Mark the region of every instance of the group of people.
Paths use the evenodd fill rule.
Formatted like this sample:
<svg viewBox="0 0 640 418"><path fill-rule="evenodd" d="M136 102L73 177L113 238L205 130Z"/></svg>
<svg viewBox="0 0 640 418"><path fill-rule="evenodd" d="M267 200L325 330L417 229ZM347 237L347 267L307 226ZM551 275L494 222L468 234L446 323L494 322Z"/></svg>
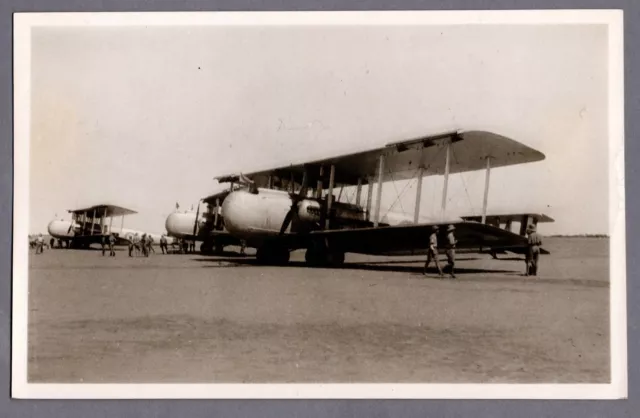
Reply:
<svg viewBox="0 0 640 418"><path fill-rule="evenodd" d="M155 253L153 246L154 241L152 236L145 233L141 234L137 233L132 236L129 242L129 251L128 253L129 257L137 256L141 255L148 258L151 252ZM103 253L104 255L104 248Z"/></svg>
<svg viewBox="0 0 640 418"><path fill-rule="evenodd" d="M429 239L429 245L427 259L424 268L424 273L426 276L427 269L432 260L434 261L440 277L444 276L443 270L440 265L439 261L438 246L438 235L439 227L434 225ZM446 268L451 278L456 278L454 271L455 261L455 249L457 241L454 234L455 228L454 224L447 227L447 233L445 247L445 251L448 263Z"/></svg>
<svg viewBox="0 0 640 418"><path fill-rule="evenodd" d="M540 251L540 247L542 244L541 236L536 232L536 225L529 225L527 229L527 251L525 255L526 269L525 276L537 276ZM438 245L438 236L439 226L433 226L429 241L429 245L427 259L424 267L423 274L427 274L427 269L433 259L440 277L445 276L439 262ZM447 234L445 244L445 251L448 263L446 269L451 278L456 278L454 271L455 261L455 250L457 241L454 234L455 228L454 224L447 227Z"/></svg>
<svg viewBox="0 0 640 418"><path fill-rule="evenodd" d="M116 241L116 237L114 233L112 233L107 236L102 235L101 240L101 244L102 254L104 257L106 248L108 245L109 252L109 256L111 256L115 257L116 253L114 248Z"/></svg>

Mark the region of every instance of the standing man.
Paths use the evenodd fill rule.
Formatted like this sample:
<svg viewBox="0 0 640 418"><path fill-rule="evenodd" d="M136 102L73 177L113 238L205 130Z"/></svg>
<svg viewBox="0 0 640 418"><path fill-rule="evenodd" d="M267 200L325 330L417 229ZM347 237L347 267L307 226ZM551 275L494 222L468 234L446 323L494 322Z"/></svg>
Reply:
<svg viewBox="0 0 640 418"><path fill-rule="evenodd" d="M429 238L429 245L427 259L424 268L423 274L426 275L427 273L427 269L432 260L434 260L436 266L440 277L442 277L443 273L439 263L439 256L437 248L438 244L437 240L438 226L433 225L431 234Z"/></svg>
<svg viewBox="0 0 640 418"><path fill-rule="evenodd" d="M160 239L160 247L163 254L168 254L168 252L167 239L165 234L162 234L161 238Z"/></svg>
<svg viewBox="0 0 640 418"><path fill-rule="evenodd" d="M527 230L528 237L527 250L527 258L526 256L527 270L526 275L529 276L530 275L537 276L539 256L540 254L540 247L542 244L541 237L537 234L535 225L530 225Z"/></svg>
<svg viewBox="0 0 640 418"><path fill-rule="evenodd" d="M39 232L38 236L35 241L36 247L36 254L40 254L43 253L44 249L44 239L41 232L40 234Z"/></svg>
<svg viewBox="0 0 640 418"><path fill-rule="evenodd" d="M195 240L191 240L190 242L189 240L189 251L190 253L194 253L195 251Z"/></svg>
<svg viewBox="0 0 640 418"><path fill-rule="evenodd" d="M449 269L449 273L452 278L456 278L454 273L455 259L455 250L457 242L454 233L455 229L454 225L449 225L447 229L448 235L447 233L446 246L446 254L448 262Z"/></svg>
<svg viewBox="0 0 640 418"><path fill-rule="evenodd" d="M102 256L105 256L106 248L106 241L107 239L105 235L102 235L101 238L101 246Z"/></svg>
<svg viewBox="0 0 640 418"><path fill-rule="evenodd" d="M55 238L51 237L50 242L50 248L53 249L54 247L55 242Z"/></svg>
<svg viewBox="0 0 640 418"><path fill-rule="evenodd" d="M111 256L115 257L116 254L115 253L114 247L116 242L116 238L114 234L115 233L110 233L108 240L109 248L109 252L110 250L109 256Z"/></svg>

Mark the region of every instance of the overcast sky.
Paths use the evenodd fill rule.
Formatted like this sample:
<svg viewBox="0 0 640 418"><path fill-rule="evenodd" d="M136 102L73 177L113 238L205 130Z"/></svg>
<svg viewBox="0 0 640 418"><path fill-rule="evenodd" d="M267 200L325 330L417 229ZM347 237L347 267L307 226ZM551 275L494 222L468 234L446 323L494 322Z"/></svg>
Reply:
<svg viewBox="0 0 640 418"><path fill-rule="evenodd" d="M540 229L542 233L608 233L607 33L605 25L525 26L301 27L236 27L36 28L32 36L32 122L30 188L30 232L43 232L53 216L69 218L66 209L107 202L135 209L140 213L125 220L125 226L156 232L164 231L164 220L178 201L184 210L201 198L221 189L212 177L233 172L244 172L377 147L393 141L456 129L493 131L539 150L548 157L541 162L492 170L488 212L545 212L557 221ZM448 197L450 214L481 212L484 171L451 176ZM405 193L392 210L413 213L416 182L385 185L382 212L387 211L402 189ZM427 216L439 213L442 177L426 177L423 186L422 214Z"/></svg>

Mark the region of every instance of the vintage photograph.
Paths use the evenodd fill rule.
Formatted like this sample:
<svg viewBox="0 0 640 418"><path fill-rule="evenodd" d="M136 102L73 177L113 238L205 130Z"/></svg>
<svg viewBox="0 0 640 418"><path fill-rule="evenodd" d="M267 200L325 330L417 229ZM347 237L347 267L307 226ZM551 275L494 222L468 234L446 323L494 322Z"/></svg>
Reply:
<svg viewBox="0 0 640 418"><path fill-rule="evenodd" d="M614 11L527 12L16 14L15 19L15 168L13 394L19 397L173 397L527 397L617 398L626 396L622 13Z"/></svg>

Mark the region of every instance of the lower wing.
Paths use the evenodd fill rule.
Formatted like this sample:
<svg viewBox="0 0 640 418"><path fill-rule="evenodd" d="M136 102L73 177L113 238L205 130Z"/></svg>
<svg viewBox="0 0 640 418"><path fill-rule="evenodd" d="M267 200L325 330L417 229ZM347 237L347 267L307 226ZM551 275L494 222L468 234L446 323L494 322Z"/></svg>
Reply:
<svg viewBox="0 0 640 418"><path fill-rule="evenodd" d="M294 234L288 236L296 247L305 247L319 241L325 241L329 247L340 251L376 255L399 254L418 254L423 253L429 248L429 237L435 225L439 227L438 239L439 247L444 247L448 225L455 225L454 235L457 241L456 248L474 250L481 252L487 252L495 248L516 253L524 253L527 247L527 238L494 226L473 222L460 222L436 223L390 226L371 228L314 231L308 234L295 236Z"/></svg>

